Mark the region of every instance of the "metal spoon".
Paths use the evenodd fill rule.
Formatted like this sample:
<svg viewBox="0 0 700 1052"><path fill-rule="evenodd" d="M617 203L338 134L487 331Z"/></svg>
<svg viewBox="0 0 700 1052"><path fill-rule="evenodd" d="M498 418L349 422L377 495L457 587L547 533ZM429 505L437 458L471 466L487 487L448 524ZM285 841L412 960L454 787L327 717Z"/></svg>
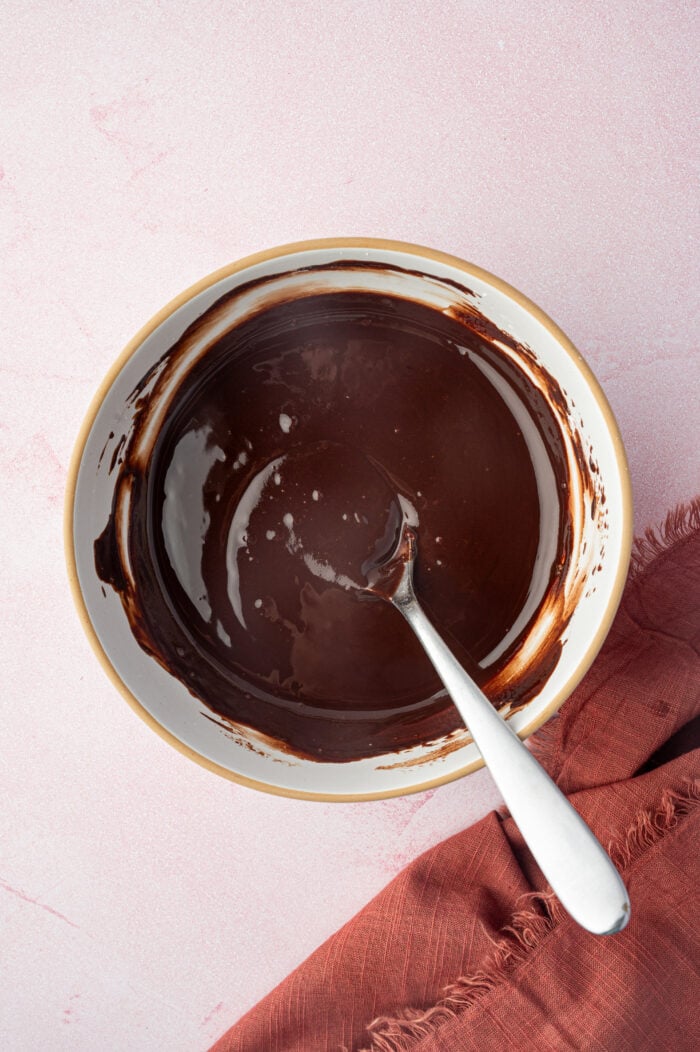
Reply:
<svg viewBox="0 0 700 1052"><path fill-rule="evenodd" d="M630 902L625 886L602 846L566 798L453 655L420 606L413 590L413 570L417 548L416 535L404 524L403 535L390 586L373 584L372 592L393 603L410 625L449 693L522 834L545 877L567 911L582 927L595 934L613 934L622 930L630 918Z"/></svg>

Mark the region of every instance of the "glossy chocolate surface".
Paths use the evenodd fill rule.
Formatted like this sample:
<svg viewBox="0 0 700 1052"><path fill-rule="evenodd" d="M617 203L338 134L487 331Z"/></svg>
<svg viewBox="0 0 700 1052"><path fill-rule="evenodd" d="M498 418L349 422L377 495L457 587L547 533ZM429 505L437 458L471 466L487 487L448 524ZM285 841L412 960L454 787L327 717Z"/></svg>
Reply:
<svg viewBox="0 0 700 1052"><path fill-rule="evenodd" d="M528 437L492 379L495 374L516 395L544 443L555 480L565 486L563 454L546 400L493 344L491 329L412 301L373 293L332 291L272 305L227 333L185 374L158 430L146 465L131 456L140 415L112 467L119 472L113 515L94 549L99 575L118 590L139 643L220 716L263 733L297 754L338 762L400 750L450 733L461 724L417 641L395 608L362 592L368 573L392 551L404 516L413 524L419 539L414 588L435 624L496 704L522 704L538 687L556 658L557 643L543 647L537 664L508 677L509 665L533 619L503 651L499 645L516 622L531 589L540 535L540 495ZM562 506L554 558L546 570L545 591L551 592L569 556L566 513ZM117 505L128 490L128 544L120 542ZM144 397L144 414L158 393L157 384ZM186 337L169 352L173 359L186 344Z"/></svg>

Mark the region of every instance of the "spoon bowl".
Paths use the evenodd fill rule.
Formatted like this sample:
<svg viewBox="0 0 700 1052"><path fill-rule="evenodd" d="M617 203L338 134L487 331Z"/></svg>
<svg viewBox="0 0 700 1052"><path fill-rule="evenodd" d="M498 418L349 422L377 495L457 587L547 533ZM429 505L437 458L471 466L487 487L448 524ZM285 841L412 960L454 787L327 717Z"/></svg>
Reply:
<svg viewBox="0 0 700 1052"><path fill-rule="evenodd" d="M146 448L131 442L135 427L148 443L164 433L163 422L185 372L208 364L222 340L234 340L249 321L285 304L304 305L306 297L358 290L375 298L391 297L429 308L436 318L458 318L467 333L495 326L508 342L493 343L493 352L536 388L549 407L553 428L563 443L572 557L559 581L567 608L544 610L545 622L523 609L533 646L538 645L541 626L551 635L555 648L534 693L515 690L507 722L520 737L527 737L555 713L589 669L612 623L626 575L632 535L632 505L628 469L617 425L601 388L575 347L547 315L517 290L477 266L431 248L384 240L335 238L281 246L238 261L205 278L170 302L133 338L111 368L94 399L77 440L67 483L65 533L69 577L82 626L111 683L153 732L210 771L250 787L281 795L330 801L378 799L426 790L466 775L484 764L472 737L454 720L448 733L420 726L410 746L368 734L377 752L352 761L294 753L251 721L220 719L189 684L190 664L173 649L173 662L159 663L141 643L140 626L129 615L132 602L160 624L149 591L135 584L123 598L99 571L95 546L116 506L119 547L137 553L144 538L131 534L127 512L133 491L122 469L127 452L130 462L146 463ZM186 631L197 630L200 647L217 655L240 623L230 603L225 572L215 582L232 624L201 618L207 611L199 574L203 508L183 490L183 499L165 508L174 561L183 560L183 601L188 601ZM202 432L194 457L183 453L181 482L202 490L195 468L230 480L247 473L250 465L241 465L245 444L237 445L226 462ZM296 437L295 407L280 405L265 430L273 457ZM537 565L545 566L557 501L544 472L540 480L542 556ZM274 643L274 611L263 617L265 597L256 592L241 609ZM384 675L375 632L343 660L359 681L367 645L376 647L378 676ZM225 401L224 414L233 419L254 394L243 385ZM418 408L439 419L441 411L421 382ZM396 478L403 478L404 435L395 437ZM346 435L364 443L364 421L356 412ZM386 615L386 633L394 619L403 634L405 626L388 604L375 603ZM379 681L375 709L381 709L393 684ZM319 721L298 705L304 735ZM423 530L420 543L423 559L437 538ZM179 521L186 526L187 548L177 549ZM452 353L467 366L470 360L460 340ZM336 588L336 608L351 601L350 594ZM469 602L469 616L480 618L479 602ZM411 673L409 691L424 689ZM506 646L508 639L488 640L489 647ZM326 368L320 359L311 363L319 374ZM453 437L453 418L443 420ZM355 716L345 727L358 731ZM128 571L119 585L131 585ZM383 376L372 371L380 389Z"/></svg>

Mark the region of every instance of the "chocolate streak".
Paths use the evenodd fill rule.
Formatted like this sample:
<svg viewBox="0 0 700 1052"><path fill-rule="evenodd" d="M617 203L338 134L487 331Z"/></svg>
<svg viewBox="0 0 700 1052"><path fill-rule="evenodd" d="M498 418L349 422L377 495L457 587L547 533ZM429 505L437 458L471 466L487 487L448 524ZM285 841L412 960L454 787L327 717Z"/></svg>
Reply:
<svg viewBox="0 0 700 1052"><path fill-rule="evenodd" d="M567 491L570 469L560 425L550 407L565 396L548 376L545 397L521 366L539 370L535 357L481 315L463 290L449 314L404 298L371 292L310 290L253 313L218 339L185 370L182 362L221 306L262 283L249 283L216 303L153 368L131 396L136 410L129 434L121 437L109 470L118 469L111 518L94 547L98 576L118 591L137 642L215 713L262 733L290 752L315 759L343 761L394 752L453 733L461 723L417 641L394 608L357 592L368 565L389 547L398 530L397 501L418 518L415 590L438 628L497 706L519 707L540 690L560 655L559 635L571 608L563 587L572 554L572 515ZM491 369L521 400L546 450L556 484L558 534L537 609L504 651L490 658L517 619L531 588L540 538L540 500L531 449L522 428L494 384ZM557 614L526 661L523 644L543 609ZM336 264L349 272L371 266L364 262Z"/></svg>

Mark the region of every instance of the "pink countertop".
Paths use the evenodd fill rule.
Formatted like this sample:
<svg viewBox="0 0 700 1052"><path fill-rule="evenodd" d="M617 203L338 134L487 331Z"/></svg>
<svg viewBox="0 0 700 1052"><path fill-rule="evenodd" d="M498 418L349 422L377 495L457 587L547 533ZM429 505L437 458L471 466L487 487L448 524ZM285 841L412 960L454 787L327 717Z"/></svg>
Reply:
<svg viewBox="0 0 700 1052"><path fill-rule="evenodd" d="M267 797L221 780L177 754L140 722L107 682L82 633L68 592L62 554L62 501L69 455L89 398L120 348L161 305L201 276L244 254L285 241L328 235L374 235L422 242L471 259L521 288L556 319L593 364L618 416L632 466L638 531L699 490L697 281L693 80L698 23L685 3L402 2L308 2L29 3L6 0L0 13L0 242L2 246L0 381L0 505L2 692L0 784L0 1047L10 1050L202 1050L422 850L481 816L498 801L485 772L421 796L378 803L325 805Z"/></svg>

